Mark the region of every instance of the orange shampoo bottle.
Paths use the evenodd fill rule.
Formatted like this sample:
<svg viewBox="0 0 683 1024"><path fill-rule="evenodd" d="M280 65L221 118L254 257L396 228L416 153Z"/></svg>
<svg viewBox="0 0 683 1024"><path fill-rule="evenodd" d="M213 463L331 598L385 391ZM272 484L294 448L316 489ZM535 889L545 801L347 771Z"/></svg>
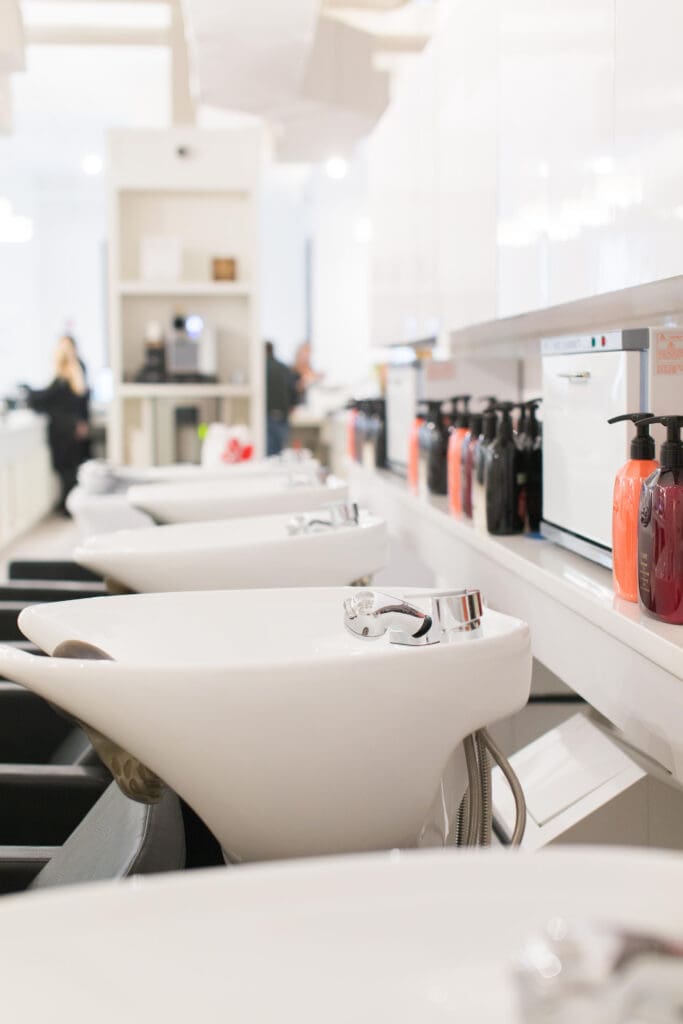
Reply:
<svg viewBox="0 0 683 1024"><path fill-rule="evenodd" d="M607 421L611 424L628 420L635 424L637 432L631 443L630 458L616 475L613 494L612 540L613 550L613 579L616 594L626 601L638 602L638 515L642 484L660 465L655 458L655 443L649 432L648 413L633 413L614 417Z"/></svg>

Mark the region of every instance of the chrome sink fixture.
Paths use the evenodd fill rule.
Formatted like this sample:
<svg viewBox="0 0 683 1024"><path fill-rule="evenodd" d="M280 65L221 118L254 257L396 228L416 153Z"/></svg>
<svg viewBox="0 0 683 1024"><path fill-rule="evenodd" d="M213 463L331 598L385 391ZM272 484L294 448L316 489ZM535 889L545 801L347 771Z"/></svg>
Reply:
<svg viewBox="0 0 683 1024"><path fill-rule="evenodd" d="M290 586L323 586L348 584L370 576L385 566L388 560L388 538L386 522L349 504L336 506L296 517L296 528L288 514L161 526L154 529L124 530L90 538L74 551L74 558L80 564L105 577L115 592L153 592L264 588Z"/></svg>
<svg viewBox="0 0 683 1024"><path fill-rule="evenodd" d="M521 709L528 699L531 671L529 629L522 621L485 609L477 629L460 633L458 639L416 647L386 642L366 642L344 627L345 603L358 592L349 587L152 594L102 598L31 607L19 617L23 633L52 655L81 644L82 659L44 658L0 647L0 673L36 691L132 756L186 799L215 834L229 859L244 861L451 843L462 837L461 804L469 776L462 742L482 728ZM401 588L393 590L395 603L406 601L430 614L432 594Z"/></svg>
<svg viewBox="0 0 683 1024"><path fill-rule="evenodd" d="M683 1018L683 941L666 936L567 918L557 915L548 921L543 931L528 941L516 960L515 978L523 1024L562 1024L575 1020L585 1024L675 1024Z"/></svg>
<svg viewBox="0 0 683 1024"><path fill-rule="evenodd" d="M286 525L290 536L306 535L360 525L360 513L358 505L354 502L349 503L341 502L323 509L319 512L300 514L291 518Z"/></svg>
<svg viewBox="0 0 683 1024"><path fill-rule="evenodd" d="M345 625L353 634L366 638L378 638L388 632L390 643L416 646L446 642L456 634L480 629L484 607L480 590L444 591L429 591L425 594L429 607L429 613L413 603L371 590L363 590L344 601Z"/></svg>
<svg viewBox="0 0 683 1024"><path fill-rule="evenodd" d="M324 1024L451 1024L532 1024L519 1013L511 962L526 936L554 914L617 922L625 929L659 935L669 943L681 932L679 894L683 889L683 859L669 852L573 846L535 853L486 850L391 853L186 872L0 899L0 955L3 966L3 1013L11 1024L92 1024L95 1005L98 1024L217 1022ZM593 1024L584 1003L580 1013L563 1017L563 1024ZM617 1021L653 1020L633 1014ZM613 1018L602 1016L599 1024L617 1024ZM680 1021L680 1015L654 1020Z"/></svg>
<svg viewBox="0 0 683 1024"><path fill-rule="evenodd" d="M130 487L128 498L132 506L146 513L159 523L204 522L228 518L285 513L303 513L348 500L348 488L346 483L332 476L324 480L307 473L301 474L297 469L295 473L231 481L212 480L200 487L188 483L163 484Z"/></svg>
<svg viewBox="0 0 683 1024"><path fill-rule="evenodd" d="M366 639L376 639L386 634L391 644L414 647L457 642L470 637L478 637L485 606L480 590L429 591L424 594L413 594L410 601L372 590L361 590L344 601L344 619L346 628L356 636ZM469 782L459 809L455 841L457 845L490 845L492 830L492 803L491 758L499 765L511 788L516 807L516 819L510 843L516 847L522 842L526 823L526 805L521 785L511 766L486 729L480 729L466 738L463 744ZM424 600L421 607L416 602L421 596Z"/></svg>

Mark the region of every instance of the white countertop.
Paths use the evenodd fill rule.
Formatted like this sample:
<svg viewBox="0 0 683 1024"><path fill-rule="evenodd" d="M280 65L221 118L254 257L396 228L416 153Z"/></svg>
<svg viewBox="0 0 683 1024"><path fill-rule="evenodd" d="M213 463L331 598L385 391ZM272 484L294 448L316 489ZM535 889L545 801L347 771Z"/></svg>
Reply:
<svg viewBox="0 0 683 1024"><path fill-rule="evenodd" d="M34 430L38 427L44 425L46 421L45 417L39 415L28 409L16 409L8 412L0 416L0 434L13 434L29 430Z"/></svg>
<svg viewBox="0 0 683 1024"><path fill-rule="evenodd" d="M0 460L15 459L27 450L46 445L46 432L47 418L28 409L12 410L0 416Z"/></svg>
<svg viewBox="0 0 683 1024"><path fill-rule="evenodd" d="M385 515L399 538L408 543L437 575L439 585L480 587L493 607L525 619L530 623L535 656L625 732L631 742L683 780L683 626L668 625L648 616L638 605L615 598L610 571L544 540L525 536L497 538L476 530L470 522L454 518L448 511L446 498L419 499L409 491L405 481L388 472L377 472L352 464L348 471L357 496L374 512Z"/></svg>

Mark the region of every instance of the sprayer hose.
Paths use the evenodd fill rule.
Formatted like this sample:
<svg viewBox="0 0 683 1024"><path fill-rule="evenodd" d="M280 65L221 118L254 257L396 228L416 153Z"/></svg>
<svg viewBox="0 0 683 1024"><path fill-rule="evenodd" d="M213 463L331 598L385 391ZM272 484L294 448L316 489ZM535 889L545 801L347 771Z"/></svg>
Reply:
<svg viewBox="0 0 683 1024"><path fill-rule="evenodd" d="M500 749L494 741L487 729L482 729L481 735L491 755L503 773L513 794L516 815L515 826L510 841L510 845L519 847L523 838L526 826L526 804L522 787L511 765Z"/></svg>

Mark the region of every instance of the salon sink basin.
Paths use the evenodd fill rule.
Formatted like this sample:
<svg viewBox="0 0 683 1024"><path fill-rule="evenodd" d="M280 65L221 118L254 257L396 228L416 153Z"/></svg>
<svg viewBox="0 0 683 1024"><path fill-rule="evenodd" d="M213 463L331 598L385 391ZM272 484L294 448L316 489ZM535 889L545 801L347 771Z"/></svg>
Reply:
<svg viewBox="0 0 683 1024"><path fill-rule="evenodd" d="M531 671L529 628L520 621L486 609L479 628L428 646L410 646L356 636L345 627L344 603L366 593L353 587L132 595L30 607L20 615L21 630L47 653L81 655L84 660L39 657L0 647L0 674L27 686L136 757L189 803L214 833L229 859L245 861L447 843L467 781L461 741L475 730L518 711L528 699ZM425 592L392 587L392 601L407 598L417 607L429 608L431 597Z"/></svg>
<svg viewBox="0 0 683 1024"><path fill-rule="evenodd" d="M226 481L211 480L200 487L185 482L136 486L130 488L127 497L133 507L149 515L158 523L206 522L220 519L281 513L301 513L347 500L348 490L346 483L333 476L322 482L305 474L293 477L283 475Z"/></svg>
<svg viewBox="0 0 683 1024"><path fill-rule="evenodd" d="M123 490L132 485L165 482L205 482L211 479L240 479L283 474L288 475L294 472L316 472L320 463L309 454L298 456L296 452L235 463L220 463L208 465L189 463L175 463L151 467L115 466L103 460L90 460L79 467L78 480L89 493L106 493L116 489Z"/></svg>
<svg viewBox="0 0 683 1024"><path fill-rule="evenodd" d="M680 901L674 896L683 887L683 859L669 853L633 850L573 848L533 854L481 851L391 853L167 875L4 898L0 903L0 955L3 966L3 1011L12 1024L78 1024L162 1021L166 1024L231 1021L264 1024L280 1021L301 1024L439 1024L460 1021L470 1024L510 1024L521 1021L514 983L515 956L548 923L595 921L680 942ZM615 1020L590 1014L585 992L583 1013L559 1017L547 1011L542 1020ZM675 1020L677 1015L650 1017L636 1013L620 1020Z"/></svg>
<svg viewBox="0 0 683 1024"><path fill-rule="evenodd" d="M175 464L164 466L142 468L130 467L110 467L105 463L89 462L82 467L78 486L72 490L67 499L67 508L75 521L83 538L119 530L141 528L154 525L154 519L146 511L131 504L129 494L132 487L152 487L164 484L205 488L209 482L223 482L229 487L245 482L278 477L289 479L295 475L304 479L316 479L319 472L319 462L312 458L301 459L272 457L231 465L206 467L190 464ZM83 472L90 466L90 473Z"/></svg>
<svg viewBox="0 0 683 1024"><path fill-rule="evenodd" d="M289 586L325 586L351 583L369 576L384 567L388 559L388 538L385 521L362 512L357 523L352 521L337 527L323 525L332 522L328 511L306 517L309 532L289 533L298 526L289 514L162 526L155 529L125 530L90 538L73 553L76 561L126 589L136 592L154 592L282 587Z"/></svg>

